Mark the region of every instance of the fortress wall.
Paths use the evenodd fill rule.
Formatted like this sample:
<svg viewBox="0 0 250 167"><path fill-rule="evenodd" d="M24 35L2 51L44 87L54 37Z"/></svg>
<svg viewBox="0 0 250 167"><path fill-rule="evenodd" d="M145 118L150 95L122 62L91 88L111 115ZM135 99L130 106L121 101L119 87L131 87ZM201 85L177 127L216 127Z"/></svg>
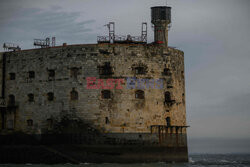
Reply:
<svg viewBox="0 0 250 167"><path fill-rule="evenodd" d="M101 44L97 45L78 45L62 47L42 49L38 49L7 53L6 62L6 72L7 76L6 87L6 98L11 94L14 94L18 107L15 113L15 130L19 130L28 133L44 133L48 128L48 118L54 122L59 121L64 115L73 119L80 119L91 124L96 128L104 132L119 133L125 133L150 132L150 125L166 125L166 117L171 117L171 125L186 126L186 120L185 101L184 78L184 61L183 52L172 48L163 49L152 45L136 45ZM103 99L101 95L101 89L86 89L87 84L86 77L93 77L100 78L98 67L102 66L109 61L112 68L113 74L111 78L116 79L124 79L123 89L111 89L112 94L111 99ZM127 89L127 77L134 77L148 79L163 79L163 89L144 89L145 99L135 99L135 89ZM176 101L171 105L164 104L164 92L170 91L172 98ZM147 73L139 76L135 74L134 67L145 66ZM73 89L78 92L79 100L70 100L70 93ZM163 75L164 68L168 67L173 75L169 76ZM49 102L47 92L54 92L54 100ZM8 73L16 73L16 79L11 81L8 77ZM34 102L28 102L28 93L34 94ZM49 70L55 70L55 77L48 77ZM29 79L29 71L35 71L35 78ZM27 120L33 119L33 126L27 126ZM73 68L78 69L75 76L71 73ZM14 117L11 113L9 117ZM108 122L106 120L107 116Z"/></svg>

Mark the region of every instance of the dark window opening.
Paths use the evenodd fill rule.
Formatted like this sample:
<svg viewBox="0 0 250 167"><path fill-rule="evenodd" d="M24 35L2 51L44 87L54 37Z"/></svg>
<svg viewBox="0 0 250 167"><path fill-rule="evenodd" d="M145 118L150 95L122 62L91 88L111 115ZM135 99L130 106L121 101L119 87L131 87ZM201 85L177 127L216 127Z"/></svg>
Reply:
<svg viewBox="0 0 250 167"><path fill-rule="evenodd" d="M53 120L51 119L47 119L47 128L50 129L53 127Z"/></svg>
<svg viewBox="0 0 250 167"><path fill-rule="evenodd" d="M138 99L144 99L144 91L140 90L137 90L135 93L135 98Z"/></svg>
<svg viewBox="0 0 250 167"><path fill-rule="evenodd" d="M73 90L71 92L71 100L78 100L78 93L73 87Z"/></svg>
<svg viewBox="0 0 250 167"><path fill-rule="evenodd" d="M35 72L33 71L29 71L29 78L35 78Z"/></svg>
<svg viewBox="0 0 250 167"><path fill-rule="evenodd" d="M169 68L164 68L163 75L170 76L171 76L171 72Z"/></svg>
<svg viewBox="0 0 250 167"><path fill-rule="evenodd" d="M105 117L105 124L109 124L110 122L108 117Z"/></svg>
<svg viewBox="0 0 250 167"><path fill-rule="evenodd" d="M79 68L74 67L70 69L70 74L72 78L77 78L78 72L79 72Z"/></svg>
<svg viewBox="0 0 250 167"><path fill-rule="evenodd" d="M99 74L102 75L112 75L113 74L111 64L110 66L110 62L105 62L105 64L104 65L99 67Z"/></svg>
<svg viewBox="0 0 250 167"><path fill-rule="evenodd" d="M34 100L34 94L28 94L28 100L29 102L33 102Z"/></svg>
<svg viewBox="0 0 250 167"><path fill-rule="evenodd" d="M55 70L48 70L48 73L49 77L55 77Z"/></svg>
<svg viewBox="0 0 250 167"><path fill-rule="evenodd" d="M14 120L8 120L7 123L7 129L11 129L10 130L14 129Z"/></svg>
<svg viewBox="0 0 250 167"><path fill-rule="evenodd" d="M144 67L136 67L135 70L135 74L137 74L141 75L146 73L146 71Z"/></svg>
<svg viewBox="0 0 250 167"><path fill-rule="evenodd" d="M15 105L15 96L13 95L9 95L9 98L8 105L13 106L11 105Z"/></svg>
<svg viewBox="0 0 250 167"><path fill-rule="evenodd" d="M102 98L105 99L110 99L111 97L111 91L107 90L103 90L102 93Z"/></svg>
<svg viewBox="0 0 250 167"><path fill-rule="evenodd" d="M31 119L27 120L27 126L33 126L33 121L34 120Z"/></svg>
<svg viewBox="0 0 250 167"><path fill-rule="evenodd" d="M170 92L165 92L165 102L171 102L172 100L171 101L171 96Z"/></svg>
<svg viewBox="0 0 250 167"><path fill-rule="evenodd" d="M11 80L15 80L15 73L9 73L10 79Z"/></svg>
<svg viewBox="0 0 250 167"><path fill-rule="evenodd" d="M167 116L166 121L167 126L171 126L171 120L169 116L168 118Z"/></svg>
<svg viewBox="0 0 250 167"><path fill-rule="evenodd" d="M169 110L166 110L166 112L169 112Z"/></svg>
<svg viewBox="0 0 250 167"><path fill-rule="evenodd" d="M50 92L47 94L48 98L49 101L53 101L54 99L54 93Z"/></svg>

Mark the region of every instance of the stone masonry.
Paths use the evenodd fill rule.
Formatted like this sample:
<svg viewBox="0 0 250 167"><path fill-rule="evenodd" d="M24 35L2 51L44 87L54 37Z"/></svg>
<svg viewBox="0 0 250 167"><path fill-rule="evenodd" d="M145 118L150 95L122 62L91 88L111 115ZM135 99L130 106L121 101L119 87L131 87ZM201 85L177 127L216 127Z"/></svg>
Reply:
<svg viewBox="0 0 250 167"><path fill-rule="evenodd" d="M71 45L40 49L34 49L2 53L0 65L3 66L3 55L5 55L5 86L4 91L7 110L5 116L1 115L1 127L5 132L20 131L30 134L38 134L45 133L54 126L54 123L59 121L65 114L73 119L80 119L90 124L95 128L105 133L150 133L151 125L157 125L186 126L185 95L184 72L184 53L174 48L148 44L85 44L83 45ZM147 88L138 89L138 87L129 90L127 78L135 77L138 79L163 79L163 87L158 89ZM117 89L118 83L114 82L115 85L114 89L109 89L105 92L103 88L95 89L87 89L87 77L94 77L97 79L103 79L105 85L108 79L123 79L120 85L123 89ZM101 74L107 65L109 74ZM136 94L138 90L142 93L142 97ZM108 97L104 97L103 93L108 93ZM0 75L4 74L1 70ZM185 127L183 131L185 134Z"/></svg>

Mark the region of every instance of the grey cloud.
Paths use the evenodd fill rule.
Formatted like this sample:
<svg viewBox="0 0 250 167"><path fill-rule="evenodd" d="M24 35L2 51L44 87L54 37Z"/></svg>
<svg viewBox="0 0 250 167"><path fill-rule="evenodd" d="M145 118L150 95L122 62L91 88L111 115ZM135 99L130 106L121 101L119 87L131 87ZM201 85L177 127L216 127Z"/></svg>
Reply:
<svg viewBox="0 0 250 167"><path fill-rule="evenodd" d="M8 39L14 41L18 39L22 39L25 43L29 41L30 44L32 43L33 38L44 38L47 36L55 36L61 40L56 41L78 42L79 41L84 42L84 40L81 36L90 36L86 33L92 32L94 27L91 24L95 23L96 20L90 19L83 21L77 21L77 19L81 17L81 13L77 12L69 12L71 13L60 11L59 6L57 10L45 10L37 8L27 8L23 9L18 12L18 17L13 18L9 20L4 27L0 28L0 35L5 37L8 33ZM94 38L88 37L84 39L91 39L94 40ZM53 5L52 9L57 9L57 7ZM13 32L16 36L10 36ZM27 45L25 47L29 46L32 47L31 45ZM0 42L6 42L1 40L0 40ZM17 32L20 31L20 33Z"/></svg>

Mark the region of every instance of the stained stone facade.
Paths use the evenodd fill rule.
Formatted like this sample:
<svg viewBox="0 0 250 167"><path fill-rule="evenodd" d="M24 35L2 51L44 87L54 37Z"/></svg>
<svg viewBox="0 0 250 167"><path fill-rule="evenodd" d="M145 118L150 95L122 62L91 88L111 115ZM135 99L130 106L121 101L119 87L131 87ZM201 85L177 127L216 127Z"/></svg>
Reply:
<svg viewBox="0 0 250 167"><path fill-rule="evenodd" d="M171 22L171 7L165 6L151 7L151 22L154 26L154 42L147 45L147 29L143 30L143 25L147 25L147 22L142 24L142 35L139 41L134 37L129 36L122 40L110 32L108 37L100 36L97 44L67 45L66 43L60 46L26 50L19 50L0 53L0 90L1 94L0 103L0 163L12 163L9 155L19 163L33 163L92 162L151 162L176 161L188 162L186 123L184 57L184 52L168 46L168 28ZM5 143L12 144L17 143L26 144L21 152L18 145L6 147ZM32 157L21 158L25 154L30 155L31 152L38 159L33 161ZM53 153L54 158L41 160L41 157L50 157ZM36 148L30 143L43 144ZM49 148L43 145L48 144Z"/></svg>
<svg viewBox="0 0 250 167"><path fill-rule="evenodd" d="M129 44L94 44L92 45L73 45L41 49L35 49L2 53L1 60L1 66L5 66L4 100L6 101L7 112L1 120L2 129L6 129L28 133L45 133L49 128L53 128L54 123L60 121L61 117L65 115L69 116L73 119L80 119L91 124L95 128L106 133L147 133L151 131L151 125L158 125L186 126L185 95L184 72L184 56L182 51L169 47L167 48L155 45ZM106 93L111 93L108 98L103 97L105 87L100 87L96 89L88 89L87 81L88 77L97 78L96 85L98 85L98 79L102 79L105 86L108 79L113 79L114 89L107 88ZM157 89L153 87L147 87L147 83L144 84L145 87L138 87L139 82L136 82L137 86L131 88L128 84L132 77L154 81L161 78L163 85ZM143 94L143 98L138 98L136 94L140 90ZM155 87L157 83L153 83Z"/></svg>

